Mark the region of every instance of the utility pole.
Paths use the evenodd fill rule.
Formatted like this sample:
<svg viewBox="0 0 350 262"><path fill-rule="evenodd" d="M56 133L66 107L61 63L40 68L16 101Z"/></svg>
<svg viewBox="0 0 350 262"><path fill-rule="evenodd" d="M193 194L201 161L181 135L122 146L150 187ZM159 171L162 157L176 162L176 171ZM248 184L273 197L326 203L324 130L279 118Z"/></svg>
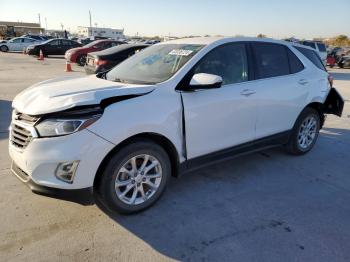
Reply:
<svg viewBox="0 0 350 262"><path fill-rule="evenodd" d="M39 24L41 27L41 22L40 13L38 14Z"/></svg>
<svg viewBox="0 0 350 262"><path fill-rule="evenodd" d="M47 18L45 16L45 27L47 31Z"/></svg>
<svg viewBox="0 0 350 262"><path fill-rule="evenodd" d="M92 35L92 23L91 12L89 9L89 16L90 28L89 29L90 33L89 37L93 36Z"/></svg>
<svg viewBox="0 0 350 262"><path fill-rule="evenodd" d="M63 30L64 26L61 22L61 26L63 32Z"/></svg>

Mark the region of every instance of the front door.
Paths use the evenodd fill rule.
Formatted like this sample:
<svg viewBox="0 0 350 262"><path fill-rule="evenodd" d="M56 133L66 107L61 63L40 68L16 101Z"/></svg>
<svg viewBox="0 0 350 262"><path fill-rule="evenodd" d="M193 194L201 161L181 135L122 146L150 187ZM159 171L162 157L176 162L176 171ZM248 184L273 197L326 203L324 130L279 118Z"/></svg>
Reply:
<svg viewBox="0 0 350 262"><path fill-rule="evenodd" d="M228 148L254 140L255 136L256 107L254 99L254 91L253 84L248 81L248 61L247 57L246 44L242 43L235 43L224 45L216 48L207 54L192 70L191 74L206 73L218 75L223 78L223 84L221 88L205 90L199 90L191 92L182 91L181 95L183 99L184 107L186 134L187 157L189 159L204 155Z"/></svg>

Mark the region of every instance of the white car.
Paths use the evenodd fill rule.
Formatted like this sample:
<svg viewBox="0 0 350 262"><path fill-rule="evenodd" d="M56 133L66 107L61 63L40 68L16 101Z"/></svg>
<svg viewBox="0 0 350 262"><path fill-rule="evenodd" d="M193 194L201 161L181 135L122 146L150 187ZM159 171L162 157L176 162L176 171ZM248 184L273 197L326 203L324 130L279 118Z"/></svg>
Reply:
<svg viewBox="0 0 350 262"><path fill-rule="evenodd" d="M0 43L0 51L4 52L13 51L22 51L28 47L28 46L33 44L40 43L38 40L26 37L18 37L10 40L5 43Z"/></svg>
<svg viewBox="0 0 350 262"><path fill-rule="evenodd" d="M326 65L327 55L327 49L325 44L321 42L313 41L302 41L301 43L306 46L308 46L316 50L320 57L324 65Z"/></svg>
<svg viewBox="0 0 350 262"><path fill-rule="evenodd" d="M77 78L70 77L48 80L34 85L17 95L13 102L14 108L10 130L9 151L12 161L12 171L19 179L28 184L33 192L60 197L72 197L93 193L111 210L126 213L136 212L148 207L159 198L170 178L202 166L248 152L283 144L290 153L299 155L308 152L314 145L327 113L342 115L344 100L331 85L327 73L315 51L299 44L256 38L212 38L208 37L175 40L154 45L132 56L107 73Z"/></svg>

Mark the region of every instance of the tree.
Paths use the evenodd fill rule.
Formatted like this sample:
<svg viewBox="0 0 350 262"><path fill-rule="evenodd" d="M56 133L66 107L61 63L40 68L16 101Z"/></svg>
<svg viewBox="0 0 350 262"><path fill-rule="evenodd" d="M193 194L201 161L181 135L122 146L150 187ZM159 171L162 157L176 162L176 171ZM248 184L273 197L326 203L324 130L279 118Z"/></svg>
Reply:
<svg viewBox="0 0 350 262"><path fill-rule="evenodd" d="M261 34L261 33L256 36L259 38L267 38L267 36L263 34Z"/></svg>

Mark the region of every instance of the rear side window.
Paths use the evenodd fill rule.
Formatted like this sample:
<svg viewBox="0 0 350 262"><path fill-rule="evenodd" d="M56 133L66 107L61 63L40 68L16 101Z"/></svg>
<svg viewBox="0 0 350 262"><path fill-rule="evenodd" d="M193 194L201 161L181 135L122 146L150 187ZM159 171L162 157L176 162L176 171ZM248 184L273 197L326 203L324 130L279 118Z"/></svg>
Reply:
<svg viewBox="0 0 350 262"><path fill-rule="evenodd" d="M283 45L267 43L253 43L253 49L255 57L256 65L256 74L255 78L258 79L274 77L281 76L289 74L289 62L287 53L286 49Z"/></svg>
<svg viewBox="0 0 350 262"><path fill-rule="evenodd" d="M304 44L302 45L308 46L314 49L316 49L316 46L314 42L309 42L305 41L301 43Z"/></svg>
<svg viewBox="0 0 350 262"><path fill-rule="evenodd" d="M326 70L319 56L318 55L315 51L300 47L296 47L295 45L295 48L299 51L306 57L317 67L322 70L326 71Z"/></svg>
<svg viewBox="0 0 350 262"><path fill-rule="evenodd" d="M326 48L325 44L319 43L317 43L318 48L320 52L326 52Z"/></svg>
<svg viewBox="0 0 350 262"><path fill-rule="evenodd" d="M289 60L290 68L290 73L292 74L297 73L303 70L304 68L303 64L302 63L299 59L291 50L287 49L288 56Z"/></svg>

